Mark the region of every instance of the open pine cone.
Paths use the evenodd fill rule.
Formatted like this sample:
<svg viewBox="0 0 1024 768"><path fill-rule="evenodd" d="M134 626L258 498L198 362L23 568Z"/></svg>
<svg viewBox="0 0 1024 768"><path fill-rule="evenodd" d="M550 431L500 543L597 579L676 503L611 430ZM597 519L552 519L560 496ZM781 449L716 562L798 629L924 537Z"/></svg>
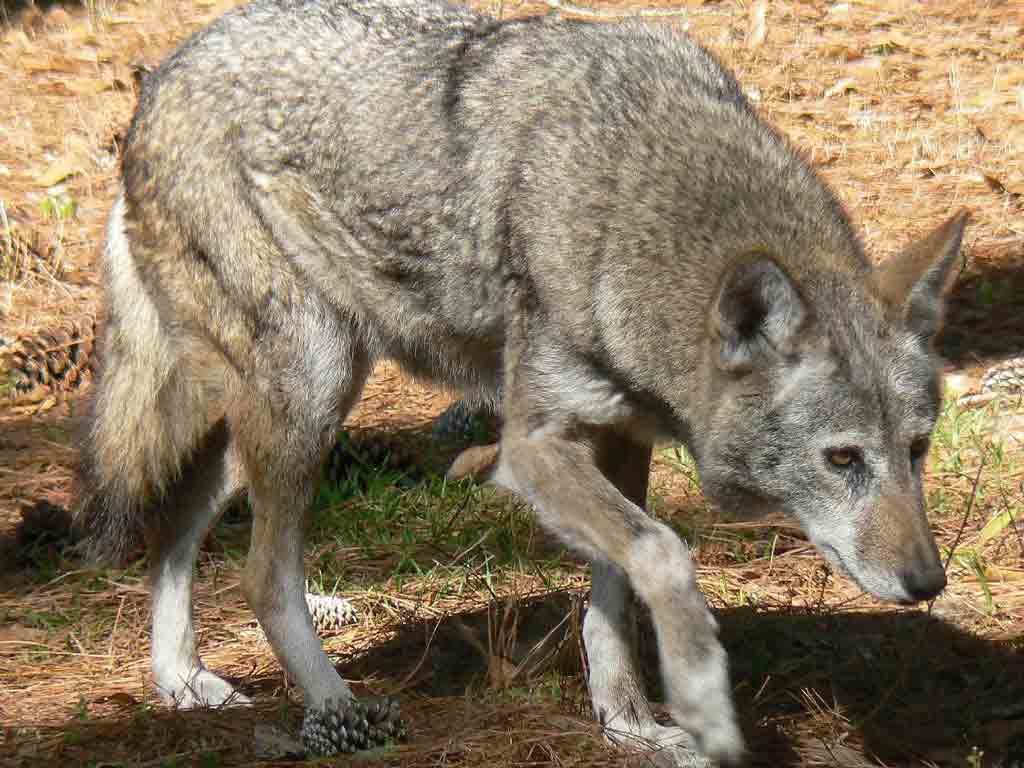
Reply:
<svg viewBox="0 0 1024 768"><path fill-rule="evenodd" d="M18 337L6 352L4 369L11 384L10 397L19 402L37 402L52 396L60 398L65 394L81 387L91 379L95 322L91 319L84 322L66 321L56 328L45 331L34 336Z"/></svg>
<svg viewBox="0 0 1024 768"><path fill-rule="evenodd" d="M32 273L47 273L55 277L60 277L64 270L59 249L45 245L37 233L26 235L15 229L10 228L0 234L0 279L7 281L17 281Z"/></svg>
<svg viewBox="0 0 1024 768"><path fill-rule="evenodd" d="M344 626L356 623L358 619L358 613L354 607L348 600L335 596L306 593L306 601L318 633L338 629Z"/></svg>

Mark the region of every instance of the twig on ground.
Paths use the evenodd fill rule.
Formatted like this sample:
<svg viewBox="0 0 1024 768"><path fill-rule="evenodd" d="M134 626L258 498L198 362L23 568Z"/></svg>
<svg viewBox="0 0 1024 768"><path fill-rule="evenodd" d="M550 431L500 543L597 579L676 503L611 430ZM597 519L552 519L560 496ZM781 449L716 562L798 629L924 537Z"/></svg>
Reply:
<svg viewBox="0 0 1024 768"><path fill-rule="evenodd" d="M618 10L604 9L581 6L562 0L545 0L546 5L559 12L571 14L589 18L618 19L633 18L680 17L688 15L688 8L629 8Z"/></svg>
<svg viewBox="0 0 1024 768"><path fill-rule="evenodd" d="M964 516L959 529L951 547L943 568L947 572L956 550L961 540L973 507L976 496L981 474L984 468L986 456L982 454L978 469L973 481L972 491L966 507ZM929 603L929 611L930 613L932 603Z"/></svg>

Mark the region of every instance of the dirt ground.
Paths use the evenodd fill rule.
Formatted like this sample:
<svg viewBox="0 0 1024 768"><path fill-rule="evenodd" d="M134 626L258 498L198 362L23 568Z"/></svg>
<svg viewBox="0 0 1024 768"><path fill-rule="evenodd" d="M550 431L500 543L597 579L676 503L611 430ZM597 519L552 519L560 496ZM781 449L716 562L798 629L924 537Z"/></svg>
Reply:
<svg viewBox="0 0 1024 768"><path fill-rule="evenodd" d="M927 611L884 608L823 568L797 530L781 519L753 524L722 520L669 457L656 463L654 488L666 515L691 514L704 589L720 613L752 755L756 765L1024 765L1024 546L1013 522L992 535L990 523L1024 508L1021 406L1012 402L993 409L976 434L955 432L946 460L930 463L929 495L939 501L933 522L942 545L953 552L950 589ZM1024 6L1019 2L911 2L902 0L662 2L645 2L651 21L687 28L732 67L757 107L798 145L848 206L873 256L882 259L962 206L971 210L964 269L952 293L949 319L939 345L955 387L970 389L988 364L1024 353ZM213 553L200 580L197 612L211 628L201 637L208 666L255 682L262 697L256 711L239 717L196 712L174 718L157 709L147 682L146 597L141 570L65 574L41 581L17 562L17 528L26 504L70 505L74 450L69 434L90 374L70 360L54 385L7 387L0 409L0 574L0 765L256 765L252 734L260 716L294 724L277 706L287 688L237 589L238 566ZM236 3L219 0L93 0L25 5L4 0L0 31L0 346L8 373L22 361L11 351L55 347L87 351L98 300L97 252L117 184L118 151L137 97L137 79L191 33ZM445 659L424 656L424 635L445 626L453 652L474 655L450 617L489 634L500 605L484 592L464 602L429 602L430 584L389 580L351 596L369 618L327 640L347 675L368 691L408 689L414 742L380 759L402 765L612 765L628 759L606 747L588 717L576 658L554 695L510 694L507 684L477 700L423 670L446 670ZM417 444L450 399L382 365L349 423L358 430ZM102 610L112 621L87 638L66 627L56 634L28 619L72 606L81 611ZM586 570L571 566L557 578L554 602L522 603L523 617L575 611ZM476 7L504 17L550 12L552 5L501 0ZM545 593L546 579L526 575L505 581L495 597ZM593 4L600 24L640 8L629 1Z"/></svg>

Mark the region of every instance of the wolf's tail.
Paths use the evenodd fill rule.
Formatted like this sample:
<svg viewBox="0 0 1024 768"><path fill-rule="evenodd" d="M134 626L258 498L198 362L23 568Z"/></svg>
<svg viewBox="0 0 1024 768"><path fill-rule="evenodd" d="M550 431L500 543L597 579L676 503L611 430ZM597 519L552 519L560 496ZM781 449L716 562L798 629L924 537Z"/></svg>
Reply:
<svg viewBox="0 0 1024 768"><path fill-rule="evenodd" d="M81 536L80 548L94 562L123 563L139 540L147 514L151 514L201 440L208 424L200 384L188 380L187 367L181 365L179 347L163 328L155 305L140 280L125 229L125 202L120 195L110 214L103 264L107 293L106 317L99 352L100 371L81 430L77 484L76 525Z"/></svg>

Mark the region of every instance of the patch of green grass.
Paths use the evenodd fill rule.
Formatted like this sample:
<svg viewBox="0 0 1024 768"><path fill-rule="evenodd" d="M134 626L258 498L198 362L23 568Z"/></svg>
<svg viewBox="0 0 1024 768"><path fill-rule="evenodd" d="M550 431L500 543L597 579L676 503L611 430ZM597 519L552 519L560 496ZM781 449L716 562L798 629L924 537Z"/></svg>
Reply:
<svg viewBox="0 0 1024 768"><path fill-rule="evenodd" d="M50 632L55 632L63 628L77 624L81 618L81 612L75 609L64 611L57 610L49 611L30 611L21 616L21 623L29 627Z"/></svg>
<svg viewBox="0 0 1024 768"><path fill-rule="evenodd" d="M1014 519L1012 500L1017 492L1013 455L1008 453L996 428L1002 407L997 403L979 409L963 409L951 400L946 402L933 436L931 473L935 480L928 484L928 503L934 517L959 521L957 538L949 545L939 547L944 560L975 575L983 594L983 609L988 615L997 610L989 583L986 546L1005 533Z"/></svg>
<svg viewBox="0 0 1024 768"><path fill-rule="evenodd" d="M963 473L970 468L976 468L980 458L984 457L989 468L998 469L1005 460L1001 445L992 441L994 414L992 408L963 409L954 400L948 397L944 402L941 414L933 434L931 455L933 472Z"/></svg>
<svg viewBox="0 0 1024 768"><path fill-rule="evenodd" d="M493 703L505 703L509 702L534 704L555 703L562 701L579 680L574 676L569 677L557 670L549 670L535 678L501 688L485 688L477 692L473 692L474 696L478 695L486 701Z"/></svg>
<svg viewBox="0 0 1024 768"><path fill-rule="evenodd" d="M534 516L526 505L490 487L478 485L469 480L454 482L430 472L417 482L401 471L354 462L338 482L325 481L318 491L309 542L323 551L310 570L310 581L315 588L329 595L345 584L363 580L368 561L378 563L374 577L382 575L401 581L404 577L431 575L442 579L442 591L460 591L468 587L470 570L476 580L489 579L508 568L544 572L546 565L561 562L561 553L542 555L538 564L534 545L544 537ZM338 556L353 548L359 551L356 559Z"/></svg>

